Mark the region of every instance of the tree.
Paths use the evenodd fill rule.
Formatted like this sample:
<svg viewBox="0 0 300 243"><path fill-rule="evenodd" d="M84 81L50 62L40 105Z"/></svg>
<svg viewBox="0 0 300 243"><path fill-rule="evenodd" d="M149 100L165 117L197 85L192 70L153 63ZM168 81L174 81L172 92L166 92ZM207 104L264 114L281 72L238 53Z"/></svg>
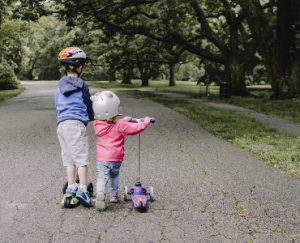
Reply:
<svg viewBox="0 0 300 243"><path fill-rule="evenodd" d="M277 22L276 35L275 52L277 61L278 73L279 82L287 86L289 96L293 97L297 94L300 94L300 60L299 56L300 52L300 39L299 35L300 31L300 2L296 0L278 0L277 5Z"/></svg>
<svg viewBox="0 0 300 243"><path fill-rule="evenodd" d="M64 6L64 16L72 22L75 17L82 20L84 17L90 21L101 23L107 29L127 35L143 35L154 40L162 42L171 45L176 45L198 56L212 62L216 62L225 66L225 79L232 84L233 93L238 94L246 94L244 76L254 52L250 53L248 48L242 47L239 39L243 18L242 12L238 8L238 4L234 2L227 2L227 0L220 0L217 2L206 0L199 1L195 0L183 1L166 0L160 1L105 1L103 0L82 2L61 0L57 1Z"/></svg>
<svg viewBox="0 0 300 243"><path fill-rule="evenodd" d="M188 51L208 63L212 63L211 67L219 67L223 73L224 81L231 87L233 95L246 95L245 74L251 73L254 67L262 61L266 67L276 98L286 89L292 95L297 94L299 89L299 37L299 0L244 0L240 1L236 0L146 0L142 1L132 0L97 0L93 1L59 0L49 1L55 7L51 8L52 13L58 13L65 18L69 25L79 24L82 28L87 27L91 30L103 30L104 35L112 37L119 34L133 38L144 36L151 40L159 42L164 49L160 55L174 48ZM49 14L49 11L42 10L42 1L21 0L25 9L35 8L38 14ZM174 67L169 59L171 78ZM288 58L287 62L281 61ZM168 61L168 57L163 59Z"/></svg>
<svg viewBox="0 0 300 243"><path fill-rule="evenodd" d="M300 92L299 75L300 75L299 64L299 52L300 48L298 35L300 32L300 19L299 15L300 11L300 5L299 1L295 0L281 1L283 0L273 1L266 1L265 4L261 4L259 0L245 0L240 2L244 10L247 21L259 52L262 56L269 78L274 93L273 98L278 98L282 96L285 90L288 90L290 96L294 96Z"/></svg>
<svg viewBox="0 0 300 243"><path fill-rule="evenodd" d="M67 46L73 45L75 38L75 34L77 29L70 31L66 26L64 22L59 20L53 16L43 16L36 22L29 22L30 29L27 34L27 37L24 42L24 47L27 49L24 56L26 60L25 61L26 69L24 74L28 79L32 79L35 76L40 78L38 79L59 79L61 75L59 71L59 64L57 58L59 51Z"/></svg>
<svg viewBox="0 0 300 243"><path fill-rule="evenodd" d="M10 15L12 7L11 6L14 1L0 1L1 5L0 16L0 89L16 89L18 84L16 74L20 73L23 67L22 58L23 51L22 46L22 41L25 33L27 29L25 24L21 21L15 21L11 20Z"/></svg>

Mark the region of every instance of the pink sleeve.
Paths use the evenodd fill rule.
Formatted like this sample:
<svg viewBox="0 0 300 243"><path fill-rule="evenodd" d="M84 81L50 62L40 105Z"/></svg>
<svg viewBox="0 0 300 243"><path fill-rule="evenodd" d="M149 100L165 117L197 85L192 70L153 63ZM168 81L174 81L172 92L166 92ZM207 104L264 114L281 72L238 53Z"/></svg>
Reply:
<svg viewBox="0 0 300 243"><path fill-rule="evenodd" d="M147 128L148 124L141 122L135 123L122 120L121 122L121 119L118 125L119 125L119 130L124 136L129 135L134 135L139 133L143 131Z"/></svg>
<svg viewBox="0 0 300 243"><path fill-rule="evenodd" d="M95 120L93 123L93 125L94 131L96 136L99 136L101 131L99 126L97 124Z"/></svg>

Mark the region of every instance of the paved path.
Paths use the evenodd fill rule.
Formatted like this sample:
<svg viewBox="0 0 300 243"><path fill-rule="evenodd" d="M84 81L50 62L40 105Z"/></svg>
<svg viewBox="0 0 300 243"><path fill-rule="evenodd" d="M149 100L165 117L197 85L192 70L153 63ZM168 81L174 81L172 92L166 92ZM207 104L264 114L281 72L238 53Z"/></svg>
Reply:
<svg viewBox="0 0 300 243"><path fill-rule="evenodd" d="M201 101L208 105L219 109L236 113L245 116L252 118L275 129L280 132L291 136L300 136L300 125L287 120L273 117L245 108L230 104L225 102L219 101L214 101L203 99ZM170 93L162 93L161 91L160 95L163 95L168 97L179 98L187 100L192 102L195 101L200 101L200 99L194 99L187 95Z"/></svg>
<svg viewBox="0 0 300 243"><path fill-rule="evenodd" d="M300 183L236 147L211 135L191 120L159 104L144 100L140 100L121 94L122 113L138 117L154 115L158 122L141 135L142 181L146 185L153 185L156 201L151 204L148 212L143 214L134 211L130 203L123 202L118 205L110 205L106 212L100 213L91 208L62 209L59 203L62 197L61 188L65 179L56 134L56 120L52 95L55 83L47 82L24 82L27 90L16 98L0 103L0 183L1 187L0 222L0 242L159 242L300 242ZM121 178L121 186L133 184L136 176L137 146L138 136L133 136L126 139L126 158L122 167ZM95 182L95 139L89 126L91 161L89 180Z"/></svg>

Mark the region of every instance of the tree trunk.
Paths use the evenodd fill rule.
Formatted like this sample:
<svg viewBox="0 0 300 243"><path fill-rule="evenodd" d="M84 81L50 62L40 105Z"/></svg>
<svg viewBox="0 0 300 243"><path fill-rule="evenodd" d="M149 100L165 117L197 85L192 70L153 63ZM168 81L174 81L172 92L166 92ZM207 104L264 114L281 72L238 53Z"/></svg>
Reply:
<svg viewBox="0 0 300 243"><path fill-rule="evenodd" d="M265 51L264 58L271 83L273 92L272 98L276 99L283 97L285 91L288 91L288 95L292 97L300 93L300 71L299 48L297 48L297 36L300 32L299 20L300 4L298 0L278 0L277 6L276 35L274 47L264 46Z"/></svg>
<svg viewBox="0 0 300 243"><path fill-rule="evenodd" d="M142 78L141 76L142 86L143 87L148 87L149 85L149 78L147 76L143 76Z"/></svg>
<svg viewBox="0 0 300 243"><path fill-rule="evenodd" d="M223 86L231 90L228 92L230 92L229 96L232 95L243 96L247 95L247 91L245 83L245 71L243 65L244 64L239 63L234 59L229 61L229 62L225 67L225 80L226 84Z"/></svg>
<svg viewBox="0 0 300 243"><path fill-rule="evenodd" d="M287 77L288 97L294 97L300 94L300 37L299 39L300 33L300 4L299 0L292 0L284 1L280 0L278 3L278 10L281 6L281 12L284 12L283 16L281 20L281 29L285 30L283 42L281 46L284 48L285 46L285 52L288 60L287 64L282 64L285 69L283 74Z"/></svg>
<svg viewBox="0 0 300 243"><path fill-rule="evenodd" d="M144 87L148 87L149 85L149 80L151 76L151 71L149 67L141 66L139 67L141 82L141 86Z"/></svg>
<svg viewBox="0 0 300 243"><path fill-rule="evenodd" d="M27 73L26 76L29 80L33 80L33 72L34 68L30 68Z"/></svg>
<svg viewBox="0 0 300 243"><path fill-rule="evenodd" d="M132 68L127 68L129 69L124 69L123 71L123 75L122 84L132 84L131 80L132 81L133 72Z"/></svg>
<svg viewBox="0 0 300 243"><path fill-rule="evenodd" d="M111 82L115 82L116 80L116 70L114 68L110 68L108 72L108 81Z"/></svg>
<svg viewBox="0 0 300 243"><path fill-rule="evenodd" d="M27 77L29 80L33 80L34 76L33 78L33 72L36 67L35 65L37 61L36 57L33 61L33 62L30 69L29 69L27 73Z"/></svg>
<svg viewBox="0 0 300 243"><path fill-rule="evenodd" d="M176 86L175 75L175 63L170 63L169 66L169 86Z"/></svg>
<svg viewBox="0 0 300 243"><path fill-rule="evenodd" d="M239 24L236 19L233 18L230 24L230 43L229 41L230 48L230 52L228 57L227 58L227 63L225 67L225 79L226 83L223 87L229 89L230 94L228 94L228 96L233 95L244 96L247 94L247 90L245 84L245 65L241 60L240 62L239 54L239 50L238 43L239 45L238 32L238 28ZM222 87L221 85L220 88Z"/></svg>
<svg viewBox="0 0 300 243"><path fill-rule="evenodd" d="M270 82L273 93L272 98L277 98L282 97L282 95L284 87L284 81L279 72L275 49L274 45L263 45L263 51L262 51L264 63L266 67L268 78Z"/></svg>

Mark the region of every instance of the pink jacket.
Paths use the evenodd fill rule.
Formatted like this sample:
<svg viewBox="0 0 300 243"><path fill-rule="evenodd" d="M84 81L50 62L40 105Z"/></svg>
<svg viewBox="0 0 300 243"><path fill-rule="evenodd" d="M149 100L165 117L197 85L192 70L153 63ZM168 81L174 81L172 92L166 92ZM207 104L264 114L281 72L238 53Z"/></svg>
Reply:
<svg viewBox="0 0 300 243"><path fill-rule="evenodd" d="M123 161L124 157L124 137L128 135L134 135L139 133L143 131L147 128L147 124L143 122L134 123L121 119L115 121L115 123L111 124L104 121L99 120L95 120L93 123L94 130L97 137L97 148L96 157L97 161Z"/></svg>

